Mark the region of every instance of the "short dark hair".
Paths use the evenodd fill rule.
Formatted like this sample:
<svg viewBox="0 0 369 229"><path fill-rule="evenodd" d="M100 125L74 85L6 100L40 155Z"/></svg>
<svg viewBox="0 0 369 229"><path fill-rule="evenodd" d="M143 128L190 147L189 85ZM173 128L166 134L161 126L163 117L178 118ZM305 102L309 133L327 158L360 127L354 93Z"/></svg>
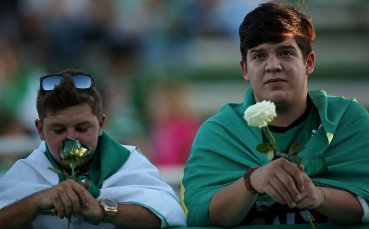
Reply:
<svg viewBox="0 0 369 229"><path fill-rule="evenodd" d="M240 46L241 55L243 60L246 61L247 51L252 48L264 43L278 43L284 40L288 34L293 34L297 44L301 50L305 60L312 49L312 44L315 40L315 32L313 23L311 18L305 15L293 6L285 5L277 3L265 3L260 5L245 16L245 17L239 28Z"/></svg>
<svg viewBox="0 0 369 229"><path fill-rule="evenodd" d="M99 118L102 114L102 102L101 95L95 84L91 88L85 89L77 89L74 84L71 78L72 75L81 74L88 74L83 70L67 69L55 74L63 76L63 79L59 85L55 87L52 91L45 91L40 88L38 91L37 100L37 110L40 120L43 121L46 116L48 112L54 113L72 106L83 104L89 104L90 107L94 115Z"/></svg>

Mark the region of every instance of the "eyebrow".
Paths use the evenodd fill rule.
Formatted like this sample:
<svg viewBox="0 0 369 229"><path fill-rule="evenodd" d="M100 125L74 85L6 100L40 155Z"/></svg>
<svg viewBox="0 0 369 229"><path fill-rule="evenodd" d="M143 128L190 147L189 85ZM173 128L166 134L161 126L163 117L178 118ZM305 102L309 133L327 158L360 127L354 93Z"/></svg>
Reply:
<svg viewBox="0 0 369 229"><path fill-rule="evenodd" d="M277 50L281 50L290 49L296 50L296 48L294 46L290 45L283 45L278 47L277 46Z"/></svg>
<svg viewBox="0 0 369 229"><path fill-rule="evenodd" d="M88 121L84 121L79 123L78 123L74 126L89 125L92 123ZM53 123L49 126L54 127L65 127L66 125L58 123Z"/></svg>
<svg viewBox="0 0 369 229"><path fill-rule="evenodd" d="M261 48L259 49L251 49L249 52L250 54L255 53L259 53L264 51L267 49Z"/></svg>
<svg viewBox="0 0 369 229"><path fill-rule="evenodd" d="M279 46L275 49L278 50L282 50L289 49L296 50L296 48L294 46L290 45L283 45ZM255 53L263 52L267 49L263 48L258 48L260 49L251 49L249 52L250 54Z"/></svg>

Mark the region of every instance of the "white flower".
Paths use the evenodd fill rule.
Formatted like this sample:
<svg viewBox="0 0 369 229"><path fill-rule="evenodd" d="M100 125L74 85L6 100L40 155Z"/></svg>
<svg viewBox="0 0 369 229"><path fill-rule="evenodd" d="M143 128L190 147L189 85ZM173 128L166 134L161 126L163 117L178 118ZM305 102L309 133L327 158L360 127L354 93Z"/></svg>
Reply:
<svg viewBox="0 0 369 229"><path fill-rule="evenodd" d="M263 127L267 127L268 125L277 115L275 110L276 108L274 103L270 101L265 101L264 99L264 101L256 103L256 104L251 106L246 109L244 113L244 117L248 123L249 126L253 126L261 128Z"/></svg>

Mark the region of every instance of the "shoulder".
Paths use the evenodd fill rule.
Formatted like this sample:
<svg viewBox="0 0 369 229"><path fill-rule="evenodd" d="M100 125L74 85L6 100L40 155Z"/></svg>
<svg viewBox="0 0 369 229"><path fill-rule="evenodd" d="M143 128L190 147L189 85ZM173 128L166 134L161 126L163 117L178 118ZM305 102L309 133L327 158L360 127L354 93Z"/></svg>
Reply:
<svg viewBox="0 0 369 229"><path fill-rule="evenodd" d="M344 111L345 115L354 115L352 116L363 115L369 117L367 109L362 105L354 98L348 98L341 96L328 96L327 99L329 107L334 112L342 110Z"/></svg>
<svg viewBox="0 0 369 229"><path fill-rule="evenodd" d="M242 103L227 103L215 114L207 119L201 126L206 126L204 127L211 126L215 126L219 125L222 126L234 123L236 121L243 120L243 113L245 109Z"/></svg>
<svg viewBox="0 0 369 229"><path fill-rule="evenodd" d="M46 149L46 145L44 141L41 141L38 147L31 152L26 158L17 160L14 164L5 174L2 178L4 179L17 180L23 182L25 178L28 180L28 183L31 183L35 181L39 182L41 178L43 182L49 184L54 184L58 182L58 175L55 173L50 171L48 167L53 167L45 154Z"/></svg>
<svg viewBox="0 0 369 229"><path fill-rule="evenodd" d="M347 115L347 113L365 112L367 110L363 106L356 101L357 100L352 98L348 98L341 96L327 95L326 91L320 90L313 90L309 92L309 96L313 102L313 103L320 113L325 115L329 117L342 117L343 115Z"/></svg>
<svg viewBox="0 0 369 229"><path fill-rule="evenodd" d="M133 153L139 151L137 146L129 145L122 145L123 147L127 149L130 153Z"/></svg>
<svg viewBox="0 0 369 229"><path fill-rule="evenodd" d="M351 129L355 126L356 127L365 128L369 126L369 116L368 112L364 106L363 106L354 99L348 98L341 96L335 96L327 95L323 90L318 90L316 91L309 91L309 95L313 102L319 113L320 118L326 130L333 133L339 127L347 127Z"/></svg>
<svg viewBox="0 0 369 229"><path fill-rule="evenodd" d="M156 168L149 160L144 153L143 154L139 148L139 147L131 145L121 145L129 151L129 156L127 160L122 167L122 168L126 169L133 168L137 168L139 167L147 169L152 169L156 170Z"/></svg>
<svg viewBox="0 0 369 229"><path fill-rule="evenodd" d="M32 167L44 167L45 165L49 166L49 162L47 158L44 153L46 150L46 146L44 141L41 141L39 146L30 153L26 158L17 160L14 166L24 165L28 165Z"/></svg>

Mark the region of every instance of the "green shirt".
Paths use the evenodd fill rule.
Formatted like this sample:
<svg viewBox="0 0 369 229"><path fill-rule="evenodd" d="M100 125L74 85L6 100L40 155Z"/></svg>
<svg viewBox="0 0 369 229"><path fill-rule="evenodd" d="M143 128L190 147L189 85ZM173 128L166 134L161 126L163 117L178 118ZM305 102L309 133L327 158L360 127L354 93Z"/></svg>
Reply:
<svg viewBox="0 0 369 229"><path fill-rule="evenodd" d="M243 117L243 113L247 108L255 103L251 89L246 92L244 102L239 104L226 104L217 114L206 121L200 128L194 141L191 153L186 165L182 182L181 198L182 204L187 214L187 221L189 226L204 226L211 225L208 209L211 198L219 190L231 184L242 176L249 168L263 165L269 162L264 154L256 151L256 145L263 141L260 128L248 126ZM354 100L339 97L327 96L324 91L309 91L309 96L319 114L314 121L322 125L311 133L311 127L303 131L309 131L310 138L305 141L305 148L297 154L302 157L306 173L315 183L349 191L369 201L369 166L369 115L366 109ZM273 201L269 196L265 195L259 195L258 200L265 201Z"/></svg>

